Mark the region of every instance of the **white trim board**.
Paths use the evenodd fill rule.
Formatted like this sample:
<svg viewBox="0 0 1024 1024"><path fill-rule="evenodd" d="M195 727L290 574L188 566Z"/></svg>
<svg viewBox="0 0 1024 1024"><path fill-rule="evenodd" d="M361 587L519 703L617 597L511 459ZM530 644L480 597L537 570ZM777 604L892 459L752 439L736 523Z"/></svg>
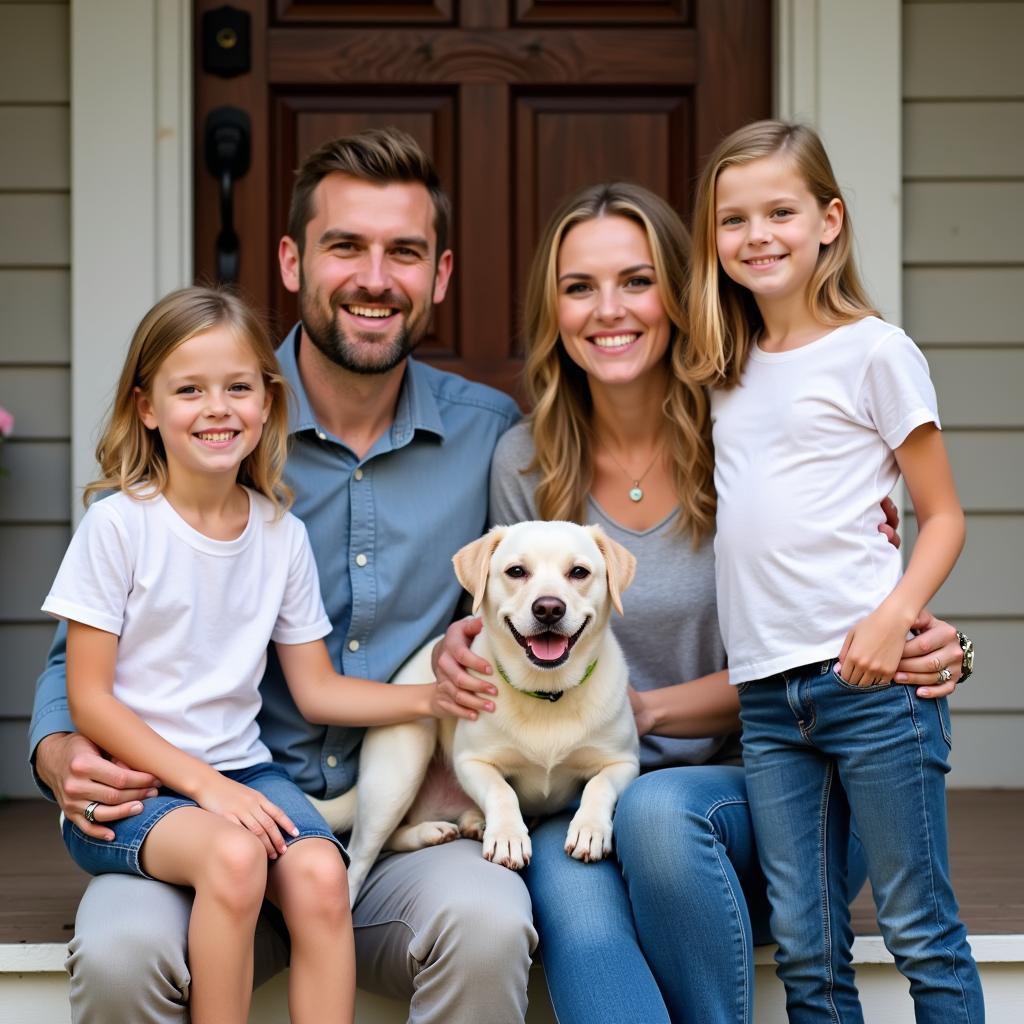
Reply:
<svg viewBox="0 0 1024 1024"><path fill-rule="evenodd" d="M108 407L128 341L137 321L159 296L190 281L192 274L191 116L191 4L186 0L71 0L71 208L72 518L76 523L82 514L81 487L95 476L93 455L98 427Z"/></svg>
<svg viewBox="0 0 1024 1024"><path fill-rule="evenodd" d="M858 264L870 295L888 321L901 323L902 260L901 153L902 129L901 48L902 6L899 0L861 0L857 3L837 3L832 0L775 0L775 113L779 118L807 122L820 132L849 207L857 241Z"/></svg>
<svg viewBox="0 0 1024 1024"><path fill-rule="evenodd" d="M10 943L0 945L0 973L64 973L64 962L67 954L66 945L62 943L42 943L34 944ZM1005 964L1024 963L1024 935L1020 934L992 935L970 935L970 944L975 960L980 964ZM885 947L881 936L857 936L853 944L853 963L858 964L892 964L895 960ZM769 945L755 947L754 962L758 965L769 965L774 963L775 946Z"/></svg>

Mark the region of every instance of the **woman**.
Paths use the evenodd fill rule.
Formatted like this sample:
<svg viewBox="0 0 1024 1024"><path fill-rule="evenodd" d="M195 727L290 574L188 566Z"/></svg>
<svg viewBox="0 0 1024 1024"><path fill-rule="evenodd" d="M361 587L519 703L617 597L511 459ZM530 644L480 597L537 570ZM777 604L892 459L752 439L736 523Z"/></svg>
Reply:
<svg viewBox="0 0 1024 1024"><path fill-rule="evenodd" d="M548 985L559 1021L688 1022L703 1024L750 1021L753 1013L753 944L769 941L764 883L758 866L736 738L739 702L728 681L716 617L712 539L715 505L706 395L682 371L686 332L684 314L690 244L681 220L665 202L639 185L612 184L589 187L573 194L551 218L534 260L526 298L526 383L534 412L500 440L491 468L491 520L498 523L537 518L597 522L639 560L635 581L623 596L624 618L613 624L630 669L643 773L621 798L615 816L615 857L588 865L567 857L562 848L570 811L532 829L533 858L526 872ZM924 632L908 643L897 679L910 684L935 683L934 663L959 665L961 653L953 629L928 617L917 624ZM438 674L478 693L471 706L486 711L494 689L468 676L462 667L490 671L465 645L478 626L469 619L452 626L437 659ZM920 689L921 696L945 696L952 682ZM859 856L848 883L857 890L865 877Z"/></svg>

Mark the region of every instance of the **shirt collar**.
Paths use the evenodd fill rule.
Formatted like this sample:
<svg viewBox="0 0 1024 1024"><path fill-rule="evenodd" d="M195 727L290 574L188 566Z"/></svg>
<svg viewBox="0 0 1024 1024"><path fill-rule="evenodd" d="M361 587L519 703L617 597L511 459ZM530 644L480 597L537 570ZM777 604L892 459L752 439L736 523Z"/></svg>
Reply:
<svg viewBox="0 0 1024 1024"><path fill-rule="evenodd" d="M429 431L443 441L446 431L437 400L429 381L430 369L409 357L400 391L391 436L395 445L401 445L409 441L417 430ZM306 430L321 431L300 377L297 360L300 328L298 323L289 333L278 350L277 354L282 373L291 389L294 400L289 402L289 433L293 434Z"/></svg>

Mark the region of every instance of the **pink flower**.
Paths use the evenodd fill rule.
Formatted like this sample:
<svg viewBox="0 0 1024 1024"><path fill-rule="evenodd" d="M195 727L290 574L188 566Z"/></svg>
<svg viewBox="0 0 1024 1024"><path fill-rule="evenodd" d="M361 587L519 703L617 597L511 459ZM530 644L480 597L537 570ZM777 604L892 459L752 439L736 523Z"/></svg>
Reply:
<svg viewBox="0 0 1024 1024"><path fill-rule="evenodd" d="M0 406L0 439L10 435L13 429L14 423L14 416L2 406Z"/></svg>

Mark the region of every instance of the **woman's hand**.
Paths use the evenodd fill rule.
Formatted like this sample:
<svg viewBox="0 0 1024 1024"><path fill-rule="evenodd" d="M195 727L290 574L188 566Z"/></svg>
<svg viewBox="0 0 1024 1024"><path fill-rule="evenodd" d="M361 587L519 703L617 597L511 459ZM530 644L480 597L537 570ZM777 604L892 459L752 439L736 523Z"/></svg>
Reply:
<svg viewBox="0 0 1024 1024"><path fill-rule="evenodd" d="M939 620L926 609L911 626L916 635L905 643L903 654L894 678L895 682L918 687L916 692L919 697L936 699L948 696L952 693L961 676L963 653L958 640L955 627L943 620ZM950 678L943 683L939 678L939 674L944 667L950 671Z"/></svg>
<svg viewBox="0 0 1024 1024"><path fill-rule="evenodd" d="M634 715L638 736L644 736L651 732L656 723L655 713L649 706L648 702L649 692L641 692L629 686L628 695L632 711Z"/></svg>
<svg viewBox="0 0 1024 1024"><path fill-rule="evenodd" d="M492 674L492 667L486 660L473 653L469 646L472 640L483 628L482 619L470 616L454 622L447 630L444 637L435 645L431 659L438 686L438 700L443 702L449 713L475 721L479 711L493 712L495 705L484 695L497 696L497 688L488 681L469 674L467 668L487 676Z"/></svg>
<svg viewBox="0 0 1024 1024"><path fill-rule="evenodd" d="M244 827L260 839L266 849L269 860L274 860L286 851L286 844L281 832L282 829L294 837L300 833L292 821L279 807L257 791L211 770L210 774L196 790L194 797L199 806Z"/></svg>

